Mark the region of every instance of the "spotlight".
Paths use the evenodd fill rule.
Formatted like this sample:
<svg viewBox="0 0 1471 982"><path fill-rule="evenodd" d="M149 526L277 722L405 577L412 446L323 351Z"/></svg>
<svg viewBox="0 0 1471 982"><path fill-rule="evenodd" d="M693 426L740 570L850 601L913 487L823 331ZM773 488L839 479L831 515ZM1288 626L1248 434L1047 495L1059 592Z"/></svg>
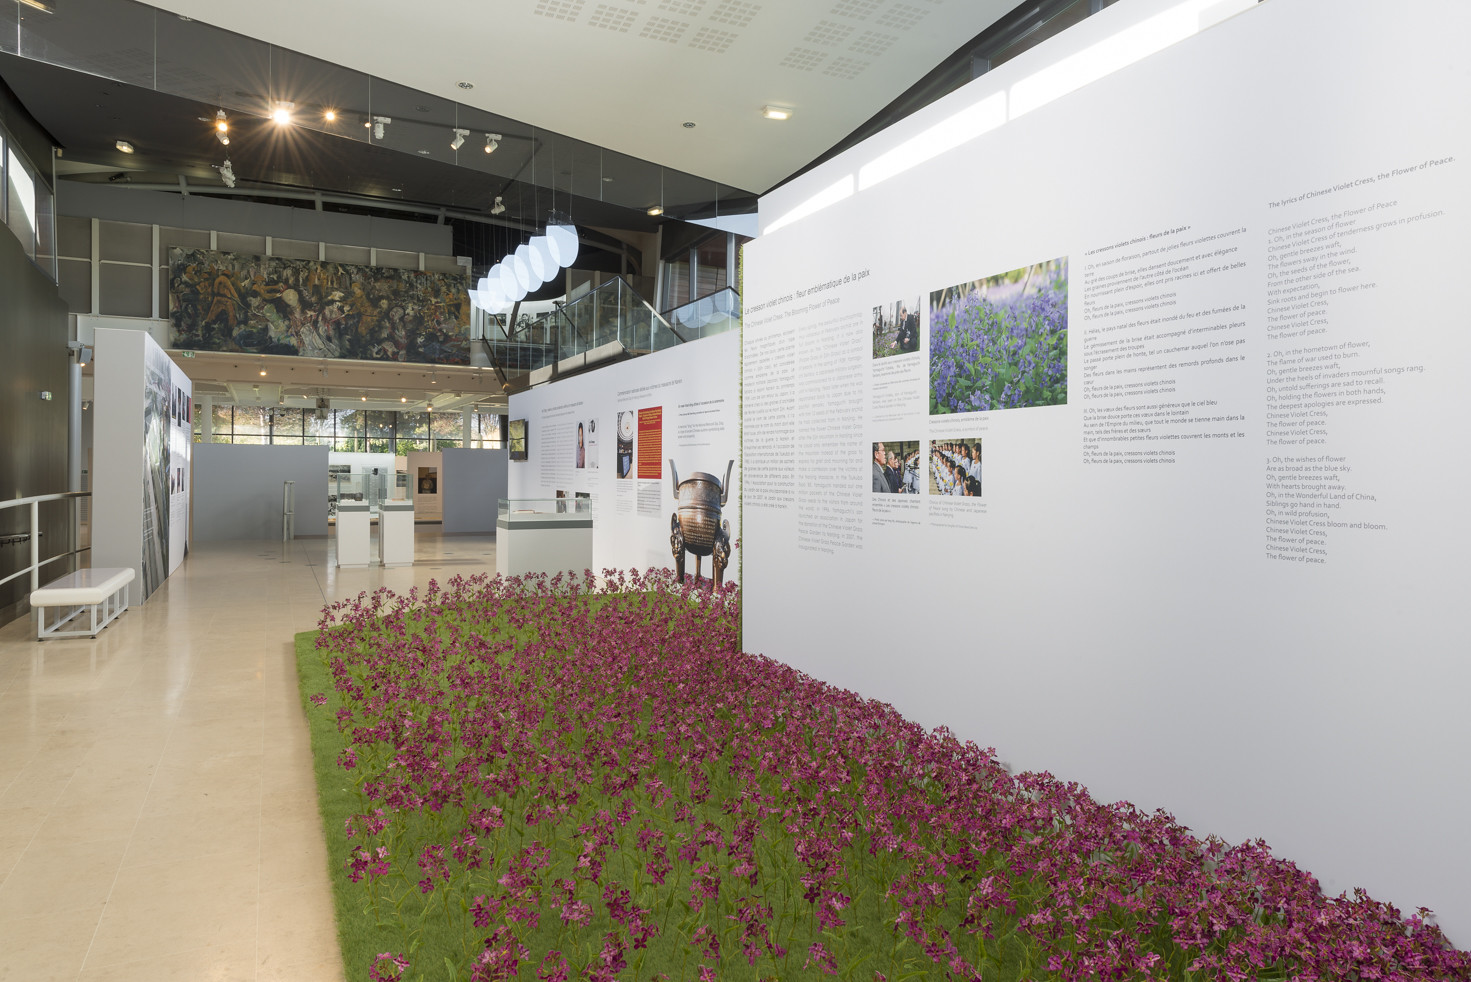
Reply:
<svg viewBox="0 0 1471 982"><path fill-rule="evenodd" d="M762 106L761 112L764 118L775 120L786 120L791 118L793 110L789 108L772 105Z"/></svg>
<svg viewBox="0 0 1471 982"><path fill-rule="evenodd" d="M647 209L647 214L652 217L656 217L663 214L663 207L656 205Z"/></svg>
<svg viewBox="0 0 1471 982"><path fill-rule="evenodd" d="M130 142L123 140L116 140L115 145L116 149L124 153L131 154L135 153L135 148Z"/></svg>
<svg viewBox="0 0 1471 982"><path fill-rule="evenodd" d="M292 121L292 112L295 107L295 103L287 101L278 101L270 117L279 125L289 125Z"/></svg>
<svg viewBox="0 0 1471 982"><path fill-rule="evenodd" d="M506 210L502 196L496 196L492 207L490 210L490 215L498 215L503 214Z"/></svg>
<svg viewBox="0 0 1471 982"><path fill-rule="evenodd" d="M216 134L217 138L221 145L225 146L229 146L230 142L230 138L225 132L217 131Z"/></svg>
<svg viewBox="0 0 1471 982"><path fill-rule="evenodd" d="M337 118L337 113L332 108L324 111L323 117L326 122L335 122Z"/></svg>
<svg viewBox="0 0 1471 982"><path fill-rule="evenodd" d="M503 135L494 133L486 133L486 142L484 148L485 154L492 154L498 147Z"/></svg>
<svg viewBox="0 0 1471 982"><path fill-rule="evenodd" d="M406 403L407 401L406 397L402 396L401 395L400 402L402 403Z"/></svg>
<svg viewBox="0 0 1471 982"><path fill-rule="evenodd" d="M367 401L366 396L366 395L361 396L361 401L365 402Z"/></svg>
<svg viewBox="0 0 1471 982"><path fill-rule="evenodd" d="M470 134L468 129L454 128L453 131L455 135L451 143L451 149L458 150L464 143L466 137Z"/></svg>
<svg viewBox="0 0 1471 982"><path fill-rule="evenodd" d="M378 140L384 140L385 126L392 123L391 118L383 116L372 116L372 127L373 137Z"/></svg>
<svg viewBox="0 0 1471 982"><path fill-rule="evenodd" d="M234 188L236 185L236 178L231 161L227 157L223 164L215 166L219 172L221 179L227 188Z"/></svg>

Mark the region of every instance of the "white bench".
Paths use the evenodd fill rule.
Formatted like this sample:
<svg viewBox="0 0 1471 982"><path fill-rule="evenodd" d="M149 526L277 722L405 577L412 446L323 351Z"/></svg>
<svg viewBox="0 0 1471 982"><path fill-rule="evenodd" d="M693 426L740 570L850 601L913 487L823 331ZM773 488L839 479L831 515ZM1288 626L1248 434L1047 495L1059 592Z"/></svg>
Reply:
<svg viewBox="0 0 1471 982"><path fill-rule="evenodd" d="M128 584L136 577L133 568L89 568L70 573L32 592L29 601L37 613L37 639L95 636L108 624L128 608ZM90 611L90 627L79 630L63 631L63 627L87 611ZM46 613L48 607L71 608L48 628Z"/></svg>

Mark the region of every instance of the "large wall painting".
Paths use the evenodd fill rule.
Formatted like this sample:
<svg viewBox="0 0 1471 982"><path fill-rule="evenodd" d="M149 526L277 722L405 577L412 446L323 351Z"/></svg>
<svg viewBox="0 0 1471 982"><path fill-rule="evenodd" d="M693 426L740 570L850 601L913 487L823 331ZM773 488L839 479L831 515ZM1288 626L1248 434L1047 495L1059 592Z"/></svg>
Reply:
<svg viewBox="0 0 1471 982"><path fill-rule="evenodd" d="M451 274L170 248L169 307L173 348L436 364L469 364L469 309L466 274Z"/></svg>

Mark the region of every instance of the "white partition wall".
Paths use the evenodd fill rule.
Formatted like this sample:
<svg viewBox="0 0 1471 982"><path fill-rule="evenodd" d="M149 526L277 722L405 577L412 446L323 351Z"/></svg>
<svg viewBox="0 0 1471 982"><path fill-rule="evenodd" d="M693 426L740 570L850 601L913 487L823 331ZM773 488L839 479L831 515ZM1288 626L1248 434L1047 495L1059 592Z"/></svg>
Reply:
<svg viewBox="0 0 1471 982"><path fill-rule="evenodd" d="M148 334L131 330L98 329L95 333L93 468L94 482L91 565L95 568L134 568L129 602L136 605L146 600L182 561L187 550L191 485L192 388L190 381Z"/></svg>
<svg viewBox="0 0 1471 982"><path fill-rule="evenodd" d="M528 461L509 461L509 498L592 497L594 510L593 569L674 568L670 524L677 510L673 478L687 481L702 473L716 479L711 485L726 485L727 503L720 511L732 545L739 540L738 391L740 338L733 332L660 351L511 396L509 414L514 419L527 419ZM733 555L723 580L737 581L738 557ZM705 578L711 576L711 556L706 551L700 571ZM695 555L686 555L685 568L691 577L696 571Z"/></svg>
<svg viewBox="0 0 1471 982"><path fill-rule="evenodd" d="M745 250L744 406L744 644L989 747L1019 769L1044 769L1089 786L1095 797L1165 808L1202 834L1256 839L1317 874L1331 895L1359 886L1406 909L1428 905L1459 944L1471 943L1471 736L1466 489L1471 465L1460 409L1471 351L1461 273L1471 265L1471 82L1460 46L1471 31L1471 4L1438 0L1390 4L1269 0L1197 33L1223 5L1124 0L762 200L762 236ZM873 451L899 449L898 471L919 494L888 493Z"/></svg>

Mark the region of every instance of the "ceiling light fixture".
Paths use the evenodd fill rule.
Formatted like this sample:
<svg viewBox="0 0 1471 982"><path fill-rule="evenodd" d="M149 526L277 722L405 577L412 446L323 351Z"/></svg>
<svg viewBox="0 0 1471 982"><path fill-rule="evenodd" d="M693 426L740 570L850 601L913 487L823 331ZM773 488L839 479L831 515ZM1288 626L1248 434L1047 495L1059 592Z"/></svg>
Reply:
<svg viewBox="0 0 1471 982"><path fill-rule="evenodd" d="M663 214L663 207L656 205L647 209L647 214L652 217L656 217Z"/></svg>
<svg viewBox="0 0 1471 982"><path fill-rule="evenodd" d="M772 105L767 105L762 107L761 113L764 118L775 120L786 120L791 118L794 111L790 108Z"/></svg>
<svg viewBox="0 0 1471 982"><path fill-rule="evenodd" d="M131 154L135 153L135 148L130 142L123 140L116 140L115 145L116 149L124 153Z"/></svg>
<svg viewBox="0 0 1471 982"><path fill-rule="evenodd" d="M50 14L55 12L55 8L53 3L46 0L21 0L19 1L36 10Z"/></svg>
<svg viewBox="0 0 1471 982"><path fill-rule="evenodd" d="M696 123L692 121L686 121L682 123L682 127L686 129L691 129L696 128Z"/></svg>
<svg viewBox="0 0 1471 982"><path fill-rule="evenodd" d="M474 88L474 83L462 80L456 83L458 87L465 90L469 90Z"/></svg>
<svg viewBox="0 0 1471 982"><path fill-rule="evenodd" d="M457 150L462 147L470 131L467 129L453 128L454 137L451 143L452 150Z"/></svg>
<svg viewBox="0 0 1471 982"><path fill-rule="evenodd" d="M384 116L372 116L372 127L373 137L378 140L384 139L385 127L393 122L391 118Z"/></svg>
<svg viewBox="0 0 1471 982"><path fill-rule="evenodd" d="M335 110L331 109L328 109L323 112L323 117L326 122L335 122L337 118L337 114Z"/></svg>
<svg viewBox="0 0 1471 982"><path fill-rule="evenodd" d="M227 156L222 165L214 165L219 172L221 180L227 188L234 188L236 185L236 177L230 160Z"/></svg>
<svg viewBox="0 0 1471 982"><path fill-rule="evenodd" d="M279 125L289 125L292 121L292 112L295 108L295 103L288 101L278 101L275 106L271 114L273 121Z"/></svg>
<svg viewBox="0 0 1471 982"><path fill-rule="evenodd" d="M484 153L489 154L493 153L498 147L500 142L503 138L501 134L495 133L486 133L486 142L484 148Z"/></svg>
<svg viewBox="0 0 1471 982"><path fill-rule="evenodd" d="M219 109L215 115L215 120L214 124L217 134L227 143L226 135L229 130L229 124L227 118L226 113L223 109Z"/></svg>
<svg viewBox="0 0 1471 982"><path fill-rule="evenodd" d="M402 396L401 395L400 402L402 403L406 403L407 401L406 397Z"/></svg>
<svg viewBox="0 0 1471 982"><path fill-rule="evenodd" d="M490 215L498 215L503 214L506 210L502 196L496 196L490 211Z"/></svg>
<svg viewBox="0 0 1471 982"><path fill-rule="evenodd" d="M361 401L366 402L367 400L366 395L361 396Z"/></svg>

